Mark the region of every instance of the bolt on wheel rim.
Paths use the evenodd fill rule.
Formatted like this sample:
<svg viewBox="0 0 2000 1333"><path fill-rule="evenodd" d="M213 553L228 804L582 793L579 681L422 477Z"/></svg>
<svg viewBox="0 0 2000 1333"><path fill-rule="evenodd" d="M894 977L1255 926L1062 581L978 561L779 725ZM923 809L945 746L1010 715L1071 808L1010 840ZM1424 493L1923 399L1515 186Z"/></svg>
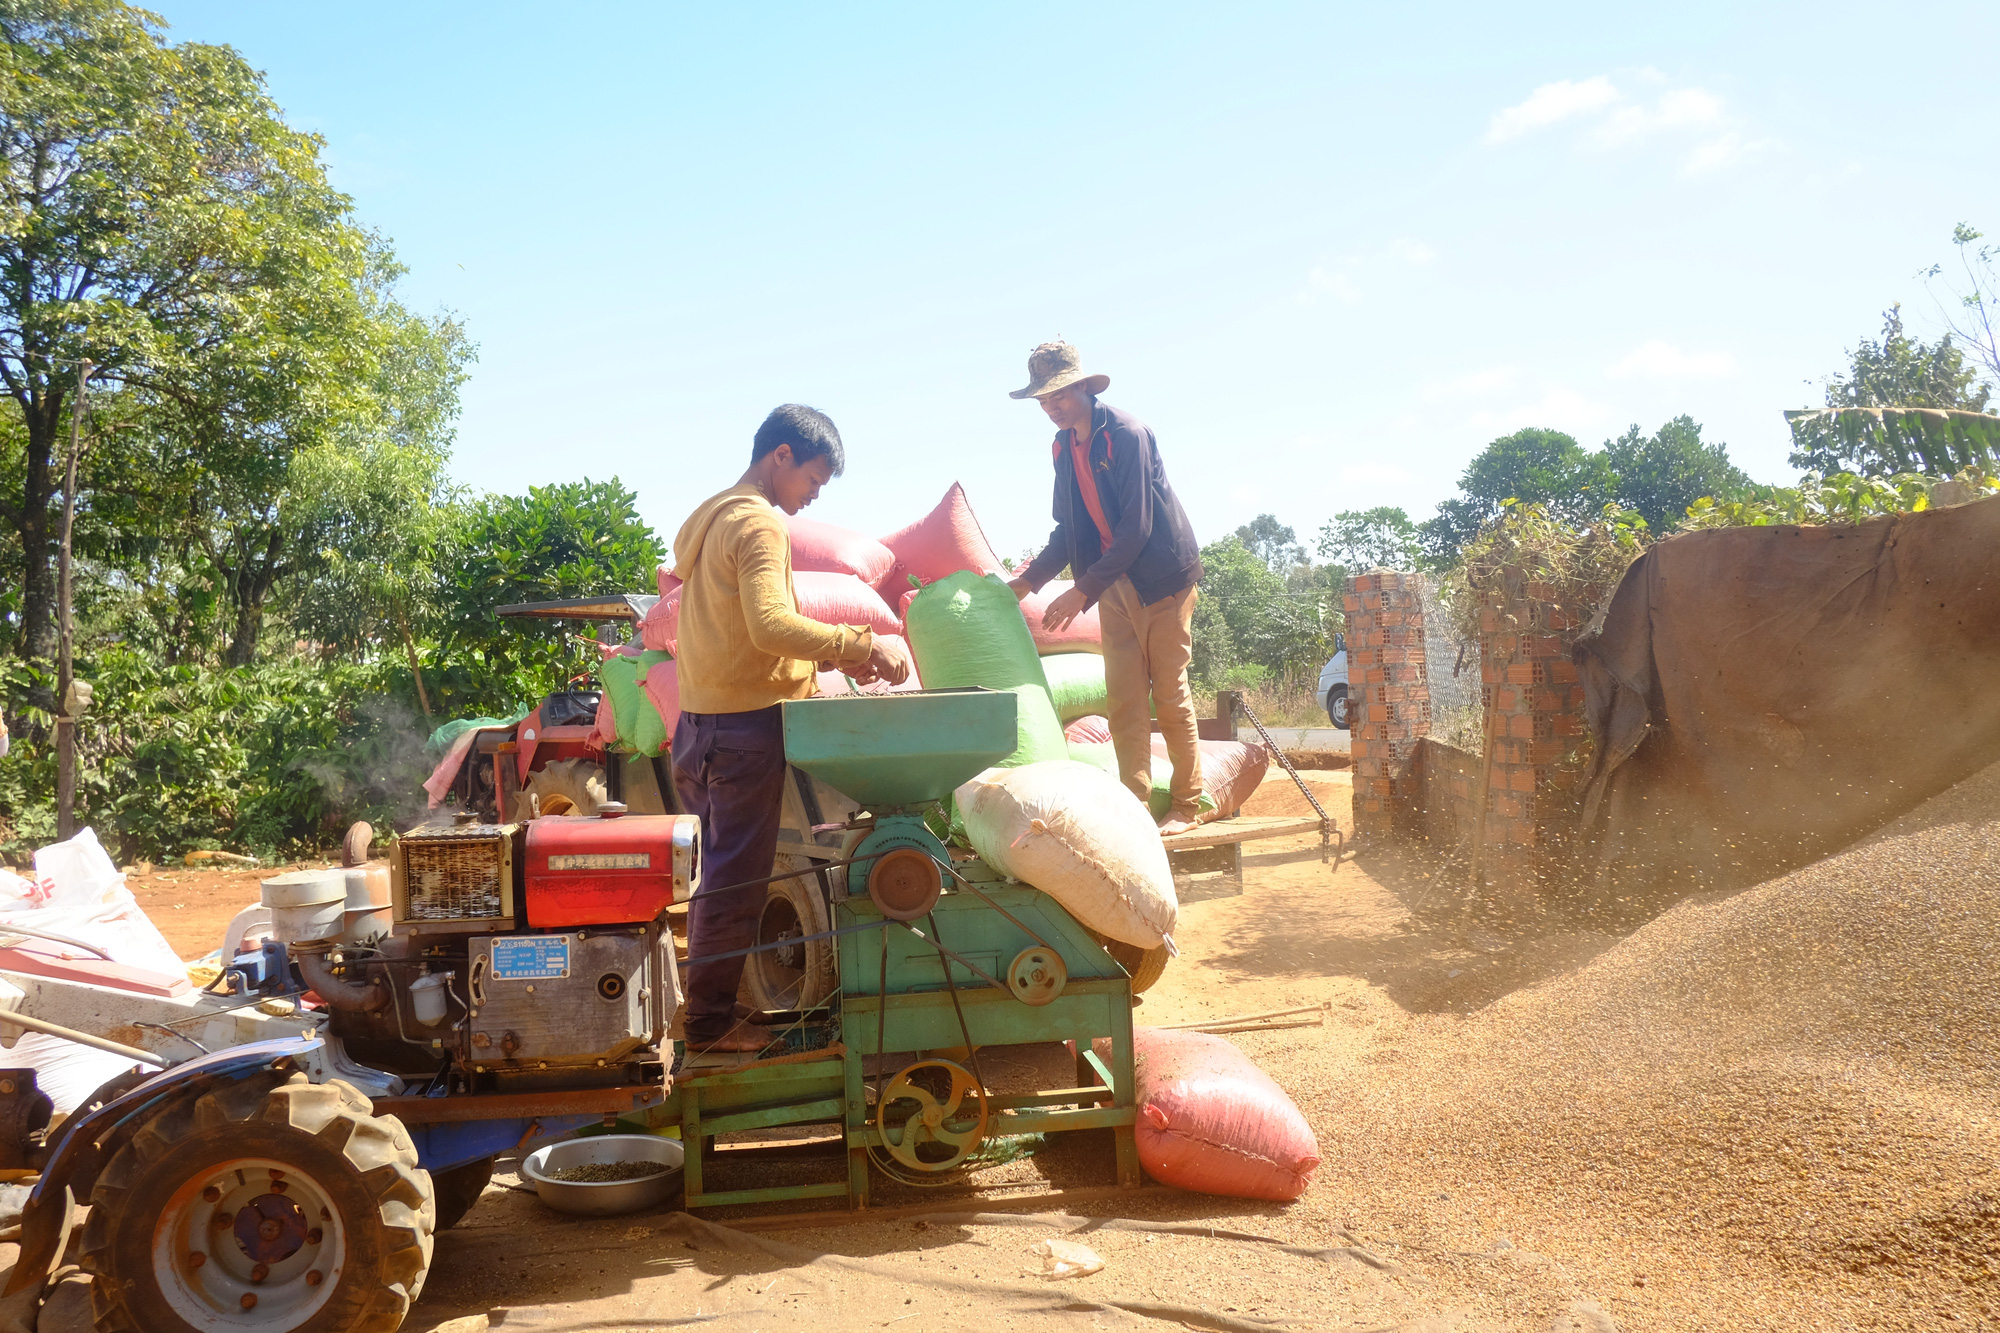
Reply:
<svg viewBox="0 0 2000 1333"><path fill-rule="evenodd" d="M281 1330L304 1324L326 1303L339 1279L346 1252L344 1227L325 1187L292 1165L269 1159L239 1159L224 1163L183 1184L168 1202L155 1226L152 1256L155 1276L168 1305L185 1321L197 1327L236 1327Z"/></svg>

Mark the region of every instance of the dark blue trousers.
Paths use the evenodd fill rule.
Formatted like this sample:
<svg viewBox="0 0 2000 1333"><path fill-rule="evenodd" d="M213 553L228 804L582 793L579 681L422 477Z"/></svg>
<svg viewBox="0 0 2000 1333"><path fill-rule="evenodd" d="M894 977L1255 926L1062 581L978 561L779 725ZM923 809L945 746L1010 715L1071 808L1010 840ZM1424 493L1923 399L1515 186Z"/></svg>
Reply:
<svg viewBox="0 0 2000 1333"><path fill-rule="evenodd" d="M683 811L700 817L702 838L701 891L689 906L689 959L751 946L768 891L765 886L711 895L710 890L768 877L773 871L787 770L780 705L747 712L712 714L681 712L671 744L674 778ZM739 957L692 965L688 969L685 1034L691 1045L722 1038L734 1024L733 1006L747 958Z"/></svg>

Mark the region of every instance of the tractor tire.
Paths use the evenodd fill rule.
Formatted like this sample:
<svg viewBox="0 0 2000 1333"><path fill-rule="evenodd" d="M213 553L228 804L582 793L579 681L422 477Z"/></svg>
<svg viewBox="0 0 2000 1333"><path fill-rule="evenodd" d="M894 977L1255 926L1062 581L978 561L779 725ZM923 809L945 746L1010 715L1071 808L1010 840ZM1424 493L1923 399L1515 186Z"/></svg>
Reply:
<svg viewBox="0 0 2000 1333"><path fill-rule="evenodd" d="M435 1214L432 1185L400 1120L372 1115L369 1099L344 1082L314 1084L299 1074L259 1076L165 1104L111 1160L92 1191L80 1263L89 1274L97 1333L205 1333L234 1328L270 1333L394 1333L421 1291L432 1255Z"/></svg>
<svg viewBox="0 0 2000 1333"><path fill-rule="evenodd" d="M1093 935L1105 950L1130 976L1132 994L1139 995L1150 989L1164 974L1170 955L1165 945L1147 949L1109 938L1093 931Z"/></svg>
<svg viewBox="0 0 2000 1333"><path fill-rule="evenodd" d="M494 1171L495 1159L490 1157L431 1173L436 1207L436 1232L440 1233L456 1226L479 1200Z"/></svg>
<svg viewBox="0 0 2000 1333"><path fill-rule="evenodd" d="M524 821L534 816L537 808L534 798L539 798L539 813L593 816L608 798L608 787L602 766L583 759L556 761L531 773L527 783L516 797L516 821Z"/></svg>
<svg viewBox="0 0 2000 1333"><path fill-rule="evenodd" d="M836 988L837 940L823 939L748 955L745 968L745 988L750 1004L761 1012L778 1012L816 1007ZM800 876L770 883L754 942L760 945L830 930L830 915L816 876ZM809 863L806 857L780 853L775 859L772 874L803 869Z"/></svg>

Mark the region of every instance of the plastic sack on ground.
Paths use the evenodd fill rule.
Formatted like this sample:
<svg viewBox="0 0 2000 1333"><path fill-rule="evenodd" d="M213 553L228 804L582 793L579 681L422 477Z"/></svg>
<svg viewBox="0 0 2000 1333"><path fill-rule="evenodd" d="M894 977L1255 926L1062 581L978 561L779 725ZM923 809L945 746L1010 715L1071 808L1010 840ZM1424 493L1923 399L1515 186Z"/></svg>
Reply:
<svg viewBox="0 0 2000 1333"><path fill-rule="evenodd" d="M879 584L888 577L896 558L891 550L877 539L855 531L801 516L787 516L785 520L791 539L793 569L797 572L826 572L851 574L871 585Z"/></svg>
<svg viewBox="0 0 2000 1333"><path fill-rule="evenodd" d="M1152 819L1158 821L1166 816L1172 805L1172 764L1155 736L1155 748L1151 758L1151 788L1146 808ZM1087 764L1111 776L1124 789L1114 747L1108 740L1102 743L1071 740L1066 743L1071 760ZM1219 807L1213 792L1206 788L1198 804L1198 815L1203 821L1213 817ZM1206 781L1207 761L1204 754L1204 775Z"/></svg>
<svg viewBox="0 0 2000 1333"><path fill-rule="evenodd" d="M1270 764L1270 753L1259 744L1234 741L1201 740L1202 771L1205 791L1217 810L1227 817L1240 809L1265 778ZM1170 767L1163 737L1156 734L1151 738L1156 771L1163 760Z"/></svg>
<svg viewBox="0 0 2000 1333"><path fill-rule="evenodd" d="M1159 1183L1201 1193L1287 1202L1300 1197L1321 1161L1317 1142L1308 1122L1288 1095L1232 1043L1210 1034L1141 1027L1134 1030L1137 1119L1134 1136L1142 1168ZM1101 1059L1110 1056L1107 1038L1094 1043Z"/></svg>
<svg viewBox="0 0 2000 1333"><path fill-rule="evenodd" d="M1094 603L1060 631L1048 631L1043 626L1043 618L1050 603L1074 586L1070 580L1054 580L1020 601L1021 610L1039 650L1044 654L1083 652L1097 654L1101 652L1100 603Z"/></svg>
<svg viewBox="0 0 2000 1333"><path fill-rule="evenodd" d="M1002 767L1067 758L1066 743L1049 694L1040 659L1018 613L1014 595L997 576L959 572L928 585L910 602L906 630L919 672L928 688L939 689L973 686L1014 692L1018 698L1017 721L1019 745Z"/></svg>
<svg viewBox="0 0 2000 1333"><path fill-rule="evenodd" d="M1082 652L1042 654L1041 661L1045 677L1059 718L1066 724L1082 717L1105 714L1109 709L1103 658L1097 654Z"/></svg>
<svg viewBox="0 0 2000 1333"><path fill-rule="evenodd" d="M954 801L971 846L992 868L1056 898L1080 923L1113 939L1148 949L1160 946L1176 925L1178 906L1171 869L1155 823L1115 778L1086 764L1064 760L988 770L957 788Z"/></svg>
<svg viewBox="0 0 2000 1333"><path fill-rule="evenodd" d="M1072 743L1110 744L1111 740L1108 719L1100 714L1078 718L1065 727L1065 738Z"/></svg>
<svg viewBox="0 0 2000 1333"><path fill-rule="evenodd" d="M670 674L672 658L665 652L646 650L634 656L618 654L606 659L600 670L605 694L611 698L617 734L637 754L651 756L661 753L671 734L659 709L641 684L659 664L668 664Z"/></svg>
<svg viewBox="0 0 2000 1333"><path fill-rule="evenodd" d="M1003 569L972 512L961 484L954 483L931 513L882 539L896 561L880 585L891 600L898 600L909 587L908 577L913 576L925 585L966 569L979 574L997 572Z"/></svg>

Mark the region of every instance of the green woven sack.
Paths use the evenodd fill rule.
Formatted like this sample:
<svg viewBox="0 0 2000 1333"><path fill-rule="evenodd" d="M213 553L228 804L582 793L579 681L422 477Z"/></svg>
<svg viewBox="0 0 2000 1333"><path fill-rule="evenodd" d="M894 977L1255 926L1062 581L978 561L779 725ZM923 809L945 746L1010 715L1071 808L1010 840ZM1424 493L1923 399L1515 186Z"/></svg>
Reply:
<svg viewBox="0 0 2000 1333"><path fill-rule="evenodd" d="M927 689L974 687L1011 691L1017 695L1018 746L1012 756L995 766L1004 767L1068 758L1066 743L1036 648L1014 594L998 576L961 571L923 587L906 609L906 636L916 660L918 674Z"/></svg>
<svg viewBox="0 0 2000 1333"><path fill-rule="evenodd" d="M1071 652L1045 655L1040 660L1059 719L1065 724L1086 716L1108 714L1108 700L1103 657L1096 653Z"/></svg>
<svg viewBox="0 0 2000 1333"><path fill-rule="evenodd" d="M651 757L661 753L669 739L664 721L641 684L646 673L656 664L672 660L670 653L648 649L635 656L616 654L604 660L599 676L611 698L613 713L621 748L628 746L637 754Z"/></svg>

